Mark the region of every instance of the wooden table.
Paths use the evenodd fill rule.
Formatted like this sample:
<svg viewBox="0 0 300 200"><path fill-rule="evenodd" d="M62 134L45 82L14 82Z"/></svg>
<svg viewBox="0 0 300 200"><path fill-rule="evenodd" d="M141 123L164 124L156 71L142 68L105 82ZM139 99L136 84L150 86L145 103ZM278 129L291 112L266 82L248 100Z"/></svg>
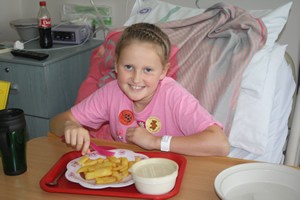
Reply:
<svg viewBox="0 0 300 200"><path fill-rule="evenodd" d="M83 199L94 200L104 199L125 200L126 198L107 197L103 196L83 195L74 194L54 193L46 192L39 187L39 182L42 178L60 158L64 154L73 150L58 139L54 137L38 137L27 142L27 162L28 168L26 173L16 176L8 176L4 175L2 164L0 162L0 199L11 200L25 199L34 200L42 200L53 199L58 200L62 199L83 200ZM231 166L251 161L223 157L200 157L186 156L187 164L180 191L171 199L190 200L196 199L211 200L219 200L219 199L214 189L214 179L221 171ZM119 148L124 148L136 151L145 151L136 146L112 141L95 140L95 143L103 145L113 146Z"/></svg>

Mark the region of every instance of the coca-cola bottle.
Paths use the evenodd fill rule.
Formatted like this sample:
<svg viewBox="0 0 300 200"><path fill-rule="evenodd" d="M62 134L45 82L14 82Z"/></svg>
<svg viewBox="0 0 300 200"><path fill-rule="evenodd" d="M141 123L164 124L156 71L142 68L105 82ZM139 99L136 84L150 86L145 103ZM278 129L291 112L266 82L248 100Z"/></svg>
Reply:
<svg viewBox="0 0 300 200"><path fill-rule="evenodd" d="M52 40L51 25L51 19L50 14L46 6L46 1L40 1L40 8L38 14L39 27L38 25L39 30L40 42L40 47L43 48L51 48L53 44Z"/></svg>

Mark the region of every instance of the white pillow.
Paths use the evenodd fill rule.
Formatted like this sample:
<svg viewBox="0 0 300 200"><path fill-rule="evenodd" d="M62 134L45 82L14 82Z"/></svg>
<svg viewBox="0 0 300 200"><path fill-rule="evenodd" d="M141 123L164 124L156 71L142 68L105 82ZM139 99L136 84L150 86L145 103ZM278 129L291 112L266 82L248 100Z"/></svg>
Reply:
<svg viewBox="0 0 300 200"><path fill-rule="evenodd" d="M272 51L265 54L266 59L268 64L264 67L268 73L267 74L265 84L265 90L260 98L254 98L245 90L241 90L239 97L238 103L234 117L229 137L229 141L232 146L237 147L256 154L261 155L265 152L265 149L268 142L269 134L269 127L271 115L275 92L275 88L277 81L277 75L278 69L281 65L284 59L284 55L286 50L286 45L281 45L275 44Z"/></svg>
<svg viewBox="0 0 300 200"><path fill-rule="evenodd" d="M283 150L287 135L288 131L288 126L287 122L292 108L292 98L296 88L296 84L293 78L293 74L290 66L289 66L284 59L280 66L271 67L273 72L276 73L277 79L268 79L268 82L273 81L267 85L275 86L275 88L272 105L270 116L268 132L267 143L264 148L265 149L263 154L257 154L251 153L242 149L234 147L231 148L229 156L232 157L255 160L274 163L282 163L284 157L283 154ZM275 44L274 47L274 56L279 56L284 49L285 51L285 46L280 46ZM280 52L280 54L278 55L275 52Z"/></svg>
<svg viewBox="0 0 300 200"><path fill-rule="evenodd" d="M242 81L241 88L254 97L259 98L264 92L264 85L266 78L268 72L266 67L268 62L267 54L271 51L273 47L276 40L277 40L280 33L287 22L290 8L291 8L292 2L290 2L272 11L269 11L262 15L261 18L265 25L267 29L268 33L266 43L263 48L254 55L248 66L244 72ZM257 11L252 11L253 14Z"/></svg>
<svg viewBox="0 0 300 200"><path fill-rule="evenodd" d="M235 114L230 135L233 135L230 140L232 146L238 147L250 152L260 154L264 153L268 137L268 131L270 115L270 110L267 105L264 107L266 100L262 100L264 96L269 88L266 88L266 80L274 77L270 77L269 72L269 60L278 59L283 59L283 55L274 55L273 48L274 44L287 21L292 2L291 2L272 10L253 10L249 11L254 17L261 18L265 25L268 32L268 34L265 46L255 54L246 69L243 75L243 79L241 85L241 94ZM176 5L156 0L137 0L132 10L130 17L125 24L126 26L140 22L145 22L154 23L181 19L191 17L203 13L205 9L189 8ZM253 137L249 137L252 133L256 133ZM254 137L259 134L261 137ZM242 140L243 136L247 141ZM258 102L263 105L257 105ZM281 62L275 63L279 65ZM268 112L266 113L267 108L268 108ZM256 113L253 113L254 109Z"/></svg>
<svg viewBox="0 0 300 200"><path fill-rule="evenodd" d="M278 38L279 35L286 23L287 22L290 10L293 3L294 2L289 2L282 6L278 7L278 8L273 10L262 16L261 17L262 21L263 21L267 28L268 34L268 36L265 47L267 48L269 47L273 47L274 43Z"/></svg>
<svg viewBox="0 0 300 200"><path fill-rule="evenodd" d="M128 26L135 23L142 22L155 23L159 22L163 22L181 19L183 19L195 16L200 14L204 12L206 10L204 9L199 9L184 7L177 5L160 1L156 0L136 0L131 12L129 19L125 22L124 26Z"/></svg>

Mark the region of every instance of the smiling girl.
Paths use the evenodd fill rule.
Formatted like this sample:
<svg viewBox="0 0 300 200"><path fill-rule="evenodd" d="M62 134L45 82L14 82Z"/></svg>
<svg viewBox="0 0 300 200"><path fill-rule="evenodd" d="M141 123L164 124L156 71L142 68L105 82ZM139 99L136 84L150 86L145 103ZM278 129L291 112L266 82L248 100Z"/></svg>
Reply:
<svg viewBox="0 0 300 200"><path fill-rule="evenodd" d="M226 156L229 151L229 146L227 138L222 129L222 125L218 122L199 104L198 100L185 89L177 82L171 78L166 76L169 66L170 49L171 45L168 36L159 28L153 24L143 23L138 23L126 28L118 42L115 51L115 68L117 75L117 80L109 82L90 96L69 110L58 115L51 120L50 126L51 132L60 135L64 135L66 143L71 145L84 154L89 151L90 136L88 131L83 127L86 126L96 129L104 123L109 122L112 136L115 140L135 144L147 150L154 150L171 151L177 153L188 155L203 156Z"/></svg>

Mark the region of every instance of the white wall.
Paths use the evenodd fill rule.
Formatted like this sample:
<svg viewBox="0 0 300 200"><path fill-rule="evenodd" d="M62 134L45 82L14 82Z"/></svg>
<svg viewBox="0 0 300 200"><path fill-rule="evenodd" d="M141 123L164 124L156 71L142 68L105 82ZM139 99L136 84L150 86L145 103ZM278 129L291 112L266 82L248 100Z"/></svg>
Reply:
<svg viewBox="0 0 300 200"><path fill-rule="evenodd" d="M36 17L39 7L39 0L1 0L0 5L0 42L7 41L13 41L19 39L17 33L9 26L9 22L14 19ZM292 10L290 14L290 18L287 24L285 33L280 37L279 42L283 44L289 44L288 50L295 62L296 66L299 66L299 60L300 54L299 50L300 46L300 15L298 12L300 9L300 0L294 0ZM112 12L113 20L113 27L121 26L125 22L129 15L133 4L134 4L135 0L94 0L95 4L100 5L108 5L112 7L113 13ZM239 6L246 9L268 9L277 7L291 0L226 0L225 2ZM77 3L85 5L89 5L91 0L48 0L47 5L53 21L53 23L59 23L61 18L61 10L63 3ZM168 2L191 7L195 7L195 0L163 0ZM217 2L221 1L223 0L199 0L199 5L204 8L206 8ZM291 36L297 37L297 41L291 40Z"/></svg>
<svg viewBox="0 0 300 200"><path fill-rule="evenodd" d="M16 19L20 17L19 8L20 0L1 0L0 5L0 42L4 42L3 41L15 39L17 37L17 33L9 26L9 22L14 19Z"/></svg>

